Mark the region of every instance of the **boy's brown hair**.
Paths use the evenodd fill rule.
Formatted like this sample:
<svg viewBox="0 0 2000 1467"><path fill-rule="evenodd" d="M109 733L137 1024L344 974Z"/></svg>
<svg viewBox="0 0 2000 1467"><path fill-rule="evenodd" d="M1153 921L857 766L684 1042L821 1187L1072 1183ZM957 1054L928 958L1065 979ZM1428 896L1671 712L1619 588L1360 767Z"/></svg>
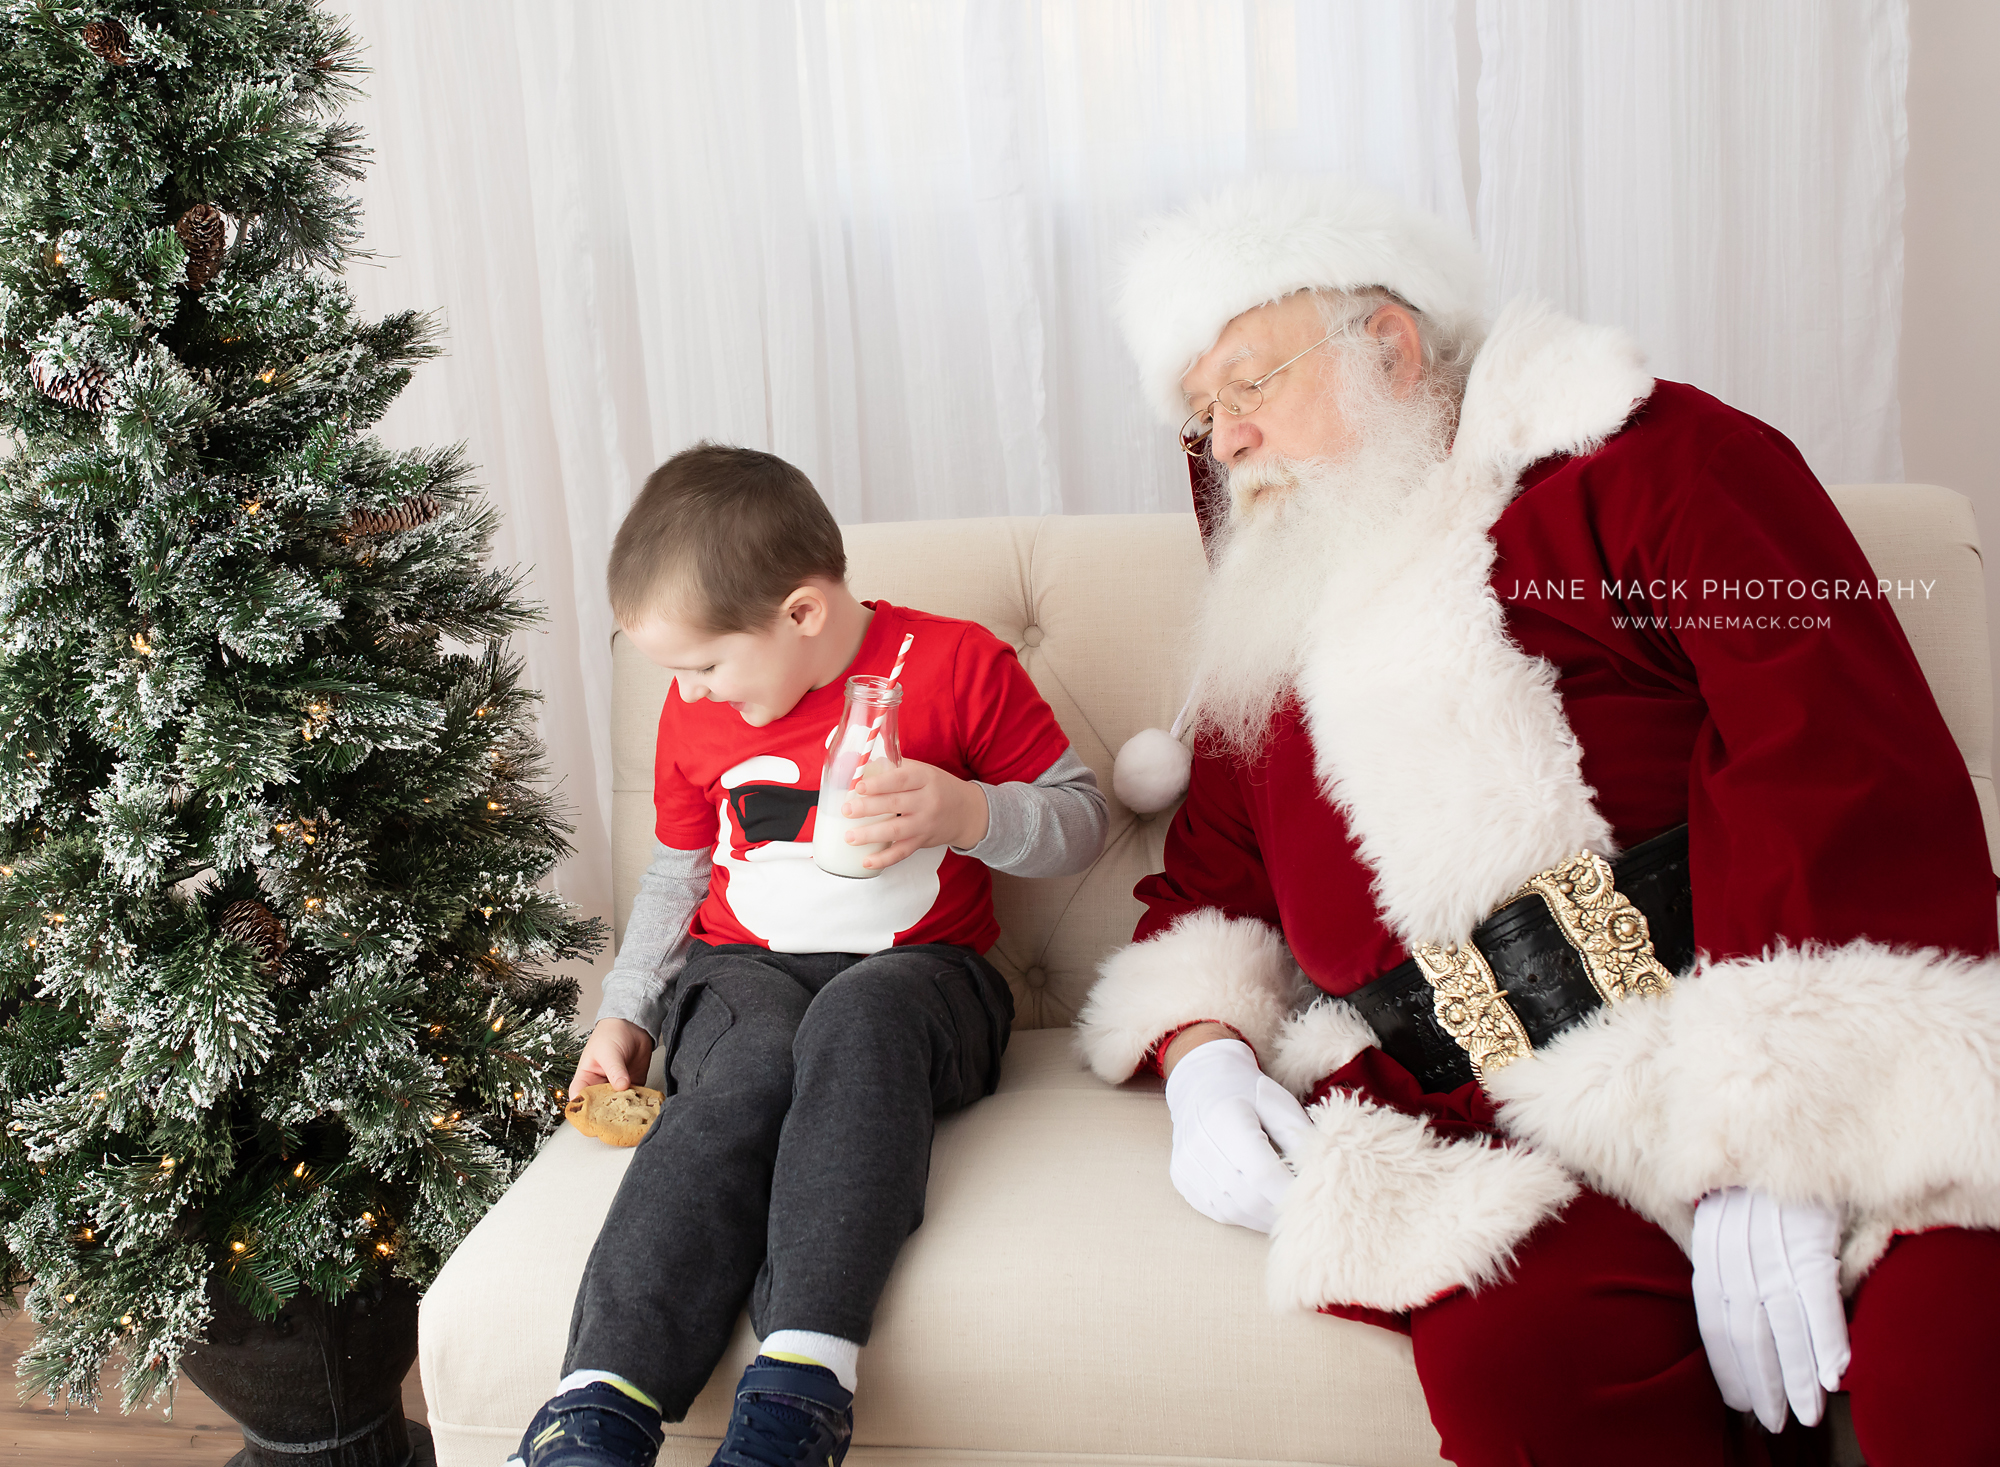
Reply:
<svg viewBox="0 0 2000 1467"><path fill-rule="evenodd" d="M650 474L617 533L606 572L611 606L620 625L633 625L656 613L672 613L716 634L761 631L770 624L787 596L811 578L844 583L847 566L839 527L807 476L774 454L704 442L673 456Z"/></svg>

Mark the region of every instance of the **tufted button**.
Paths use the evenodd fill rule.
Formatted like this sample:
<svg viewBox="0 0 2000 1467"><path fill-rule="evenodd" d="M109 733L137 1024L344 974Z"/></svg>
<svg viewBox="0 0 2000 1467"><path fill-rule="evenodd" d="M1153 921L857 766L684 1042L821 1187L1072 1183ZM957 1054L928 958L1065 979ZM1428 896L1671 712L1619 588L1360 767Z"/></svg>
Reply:
<svg viewBox="0 0 2000 1467"><path fill-rule="evenodd" d="M1031 990L1038 991L1045 989L1049 980L1049 975L1046 969L1039 965L1034 965L1025 970L1023 977L1026 984Z"/></svg>
<svg viewBox="0 0 2000 1467"><path fill-rule="evenodd" d="M1043 642L1043 631L1039 626L1032 624L1023 629L1022 640L1025 646L1032 647L1038 647Z"/></svg>

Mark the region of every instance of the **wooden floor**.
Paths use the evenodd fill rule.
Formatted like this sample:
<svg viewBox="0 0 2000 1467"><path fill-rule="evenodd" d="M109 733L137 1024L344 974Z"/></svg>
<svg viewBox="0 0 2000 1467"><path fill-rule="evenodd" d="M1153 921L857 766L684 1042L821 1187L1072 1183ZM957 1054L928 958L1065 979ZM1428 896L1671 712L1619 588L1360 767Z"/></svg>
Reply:
<svg viewBox="0 0 2000 1467"><path fill-rule="evenodd" d="M60 1467L219 1467L244 1446L242 1436L233 1421L189 1383L180 1384L170 1421L158 1405L127 1417L118 1411L116 1381L106 1381L105 1403L99 1411L65 1410L43 1398L22 1402L14 1364L33 1337L32 1325L21 1311L0 1306L0 1463ZM404 1384L405 1413L412 1421L427 1422L418 1373L413 1369Z"/></svg>

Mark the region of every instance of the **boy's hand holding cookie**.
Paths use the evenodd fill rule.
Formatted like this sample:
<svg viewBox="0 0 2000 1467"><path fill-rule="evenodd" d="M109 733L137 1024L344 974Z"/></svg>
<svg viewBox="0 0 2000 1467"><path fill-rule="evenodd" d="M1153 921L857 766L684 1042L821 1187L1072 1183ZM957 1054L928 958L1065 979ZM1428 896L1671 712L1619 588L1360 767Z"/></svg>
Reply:
<svg viewBox="0 0 2000 1467"><path fill-rule="evenodd" d="M642 1027L622 1019L606 1018L596 1024L582 1052L577 1070L570 1083L568 1093L573 1100L588 1086L607 1083L620 1090L641 1084L646 1077L653 1047L652 1036Z"/></svg>
<svg viewBox="0 0 2000 1467"><path fill-rule="evenodd" d="M846 836L850 844L890 843L888 849L865 858L862 864L869 869L882 870L927 847L948 846L965 849L977 844L988 832L988 811L985 795L976 783L962 780L942 769L912 758L895 765L880 759L865 766L859 789L848 793L839 812L851 818L883 817L879 822L853 828Z"/></svg>

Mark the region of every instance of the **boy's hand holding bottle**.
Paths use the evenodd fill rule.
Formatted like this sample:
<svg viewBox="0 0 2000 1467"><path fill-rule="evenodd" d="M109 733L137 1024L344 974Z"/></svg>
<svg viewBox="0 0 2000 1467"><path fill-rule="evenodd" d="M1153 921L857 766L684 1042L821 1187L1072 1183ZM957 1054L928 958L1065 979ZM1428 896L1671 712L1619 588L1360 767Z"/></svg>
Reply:
<svg viewBox="0 0 2000 1467"><path fill-rule="evenodd" d="M844 838L853 845L885 844L887 848L866 856L861 863L872 871L886 869L919 850L943 845L963 850L976 845L988 832L988 810L985 795L977 783L960 779L941 768L910 758L895 763L879 759L864 767L859 786L845 793L838 813L851 819L883 818L851 828Z"/></svg>

